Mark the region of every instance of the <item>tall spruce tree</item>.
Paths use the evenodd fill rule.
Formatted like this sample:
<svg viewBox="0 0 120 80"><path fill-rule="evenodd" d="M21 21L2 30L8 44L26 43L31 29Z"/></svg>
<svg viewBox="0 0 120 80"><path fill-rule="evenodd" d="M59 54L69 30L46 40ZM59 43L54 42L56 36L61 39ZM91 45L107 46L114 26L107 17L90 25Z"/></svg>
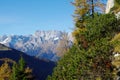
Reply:
<svg viewBox="0 0 120 80"><path fill-rule="evenodd" d="M25 66L25 62L23 58L24 57L21 57L18 63L19 65L19 69L20 71L24 71Z"/></svg>
<svg viewBox="0 0 120 80"><path fill-rule="evenodd" d="M18 76L18 72L17 65L15 62L12 67L12 73L10 77L10 80L18 80L20 79L16 76Z"/></svg>

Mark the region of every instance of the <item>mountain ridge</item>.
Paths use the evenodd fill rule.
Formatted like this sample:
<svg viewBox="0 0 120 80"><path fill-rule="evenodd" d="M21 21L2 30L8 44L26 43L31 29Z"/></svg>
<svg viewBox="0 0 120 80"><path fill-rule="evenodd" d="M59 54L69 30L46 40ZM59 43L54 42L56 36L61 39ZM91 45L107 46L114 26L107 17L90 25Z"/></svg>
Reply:
<svg viewBox="0 0 120 80"><path fill-rule="evenodd" d="M28 35L14 35L6 36L8 35L0 36L0 43L12 48L13 48L26 53L31 56L36 56L41 59L47 59L53 61L57 61L59 58L59 56L57 56L55 51L57 46L58 46L59 41L62 39L62 34L63 36L64 32L60 31L41 31L37 30L34 34ZM72 43L72 38L70 33L66 33L68 35L69 39L69 45L73 44Z"/></svg>
<svg viewBox="0 0 120 80"><path fill-rule="evenodd" d="M24 59L27 65L27 66L31 68L33 72L33 76L34 75L36 79L34 80L44 80L48 77L47 76L52 74L53 68L54 68L56 64L54 62L50 61L46 60L48 61L44 60L41 60L36 58L32 56L30 56L22 52L18 51L14 49L12 49L8 47L4 46L6 45L0 44L0 59L7 58L11 59L17 62L18 62L19 58L20 60L21 54ZM6 50L4 49L3 51L2 48L6 48ZM0 61L0 64L2 64L2 61Z"/></svg>

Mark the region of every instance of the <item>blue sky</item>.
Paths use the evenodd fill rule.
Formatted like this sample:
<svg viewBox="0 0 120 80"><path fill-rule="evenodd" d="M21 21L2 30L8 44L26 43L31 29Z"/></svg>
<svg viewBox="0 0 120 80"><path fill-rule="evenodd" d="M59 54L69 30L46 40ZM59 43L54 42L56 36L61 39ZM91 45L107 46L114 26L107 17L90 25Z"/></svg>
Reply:
<svg viewBox="0 0 120 80"><path fill-rule="evenodd" d="M15 34L19 35L24 34L32 34L37 30L58 30L65 31L69 32L73 30L72 29L74 25L73 17L72 16L74 11L74 7L70 2L74 1L72 0L0 0L0 35L8 34L6 35Z"/></svg>

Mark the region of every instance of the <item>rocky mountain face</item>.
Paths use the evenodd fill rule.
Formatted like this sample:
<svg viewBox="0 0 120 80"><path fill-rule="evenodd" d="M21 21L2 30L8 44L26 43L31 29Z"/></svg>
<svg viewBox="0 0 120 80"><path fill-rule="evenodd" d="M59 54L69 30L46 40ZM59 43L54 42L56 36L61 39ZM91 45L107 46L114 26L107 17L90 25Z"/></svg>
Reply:
<svg viewBox="0 0 120 80"><path fill-rule="evenodd" d="M35 56L41 59L46 59L54 61L56 61L60 58L56 55L56 52L55 51L57 46L59 42L62 38L63 32L59 31L36 31L34 34L30 35L9 35L11 36L6 35L0 36L0 43L12 48L16 49L23 52L27 53L28 55ZM73 44L72 43L71 39L71 35L69 34L68 33L69 41L69 45Z"/></svg>
<svg viewBox="0 0 120 80"><path fill-rule="evenodd" d="M108 0L107 2L106 9L105 13L109 13L111 8L114 6L114 0Z"/></svg>
<svg viewBox="0 0 120 80"><path fill-rule="evenodd" d="M109 13L111 8L114 7L115 3L114 5L115 1L116 0L108 0L107 3L105 12L106 14ZM115 14L117 18L120 18L120 12L118 12Z"/></svg>

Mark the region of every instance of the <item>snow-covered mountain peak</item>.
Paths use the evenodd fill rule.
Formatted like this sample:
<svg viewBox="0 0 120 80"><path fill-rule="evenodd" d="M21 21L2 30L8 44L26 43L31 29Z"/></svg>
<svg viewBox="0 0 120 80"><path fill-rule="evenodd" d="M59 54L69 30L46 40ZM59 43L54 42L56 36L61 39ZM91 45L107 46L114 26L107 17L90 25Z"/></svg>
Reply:
<svg viewBox="0 0 120 80"><path fill-rule="evenodd" d="M39 31L39 30L34 33L35 34L29 35L13 35L7 36L9 35L0 36L0 43L1 43L9 47L14 48L23 52L27 53L28 55L35 56L42 58L44 58L55 61L57 58L56 53L55 55L55 50L59 42L62 38L62 36L64 33L65 32L57 31ZM69 35L71 34L67 35L67 36L71 36ZM69 39L70 41L72 40L70 39Z"/></svg>
<svg viewBox="0 0 120 80"><path fill-rule="evenodd" d="M4 41L0 42L2 44L6 44L9 40L9 38L6 38Z"/></svg>
<svg viewBox="0 0 120 80"><path fill-rule="evenodd" d="M48 40L53 39L59 37L61 37L62 33L61 31L36 31L34 35L36 37L42 37L43 39L43 36L45 40Z"/></svg>

